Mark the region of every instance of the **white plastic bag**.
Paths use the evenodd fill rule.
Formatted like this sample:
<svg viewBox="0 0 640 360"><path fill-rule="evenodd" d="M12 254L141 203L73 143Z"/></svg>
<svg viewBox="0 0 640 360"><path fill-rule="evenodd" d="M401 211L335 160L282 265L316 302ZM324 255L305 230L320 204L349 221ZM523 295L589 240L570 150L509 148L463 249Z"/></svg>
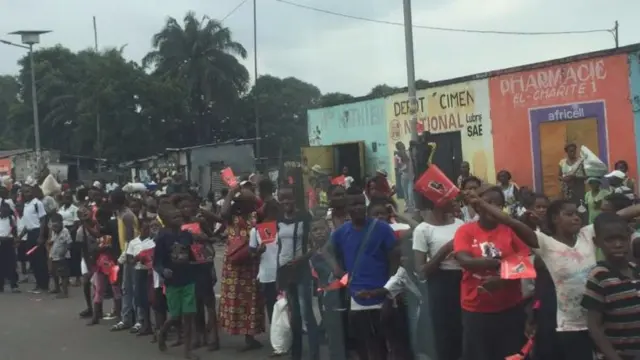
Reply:
<svg viewBox="0 0 640 360"><path fill-rule="evenodd" d="M44 196L52 196L58 194L61 190L61 186L51 174L49 174L45 179L41 185L41 188Z"/></svg>
<svg viewBox="0 0 640 360"><path fill-rule="evenodd" d="M146 192L147 190L146 186L142 183L128 183L121 189L125 192L129 193L142 192Z"/></svg>
<svg viewBox="0 0 640 360"><path fill-rule="evenodd" d="M608 172L608 168L606 164L601 160L589 149L583 145L580 150L583 158L584 164L583 162L585 172L588 177L602 177Z"/></svg>
<svg viewBox="0 0 640 360"><path fill-rule="evenodd" d="M270 337L270 341L275 353L280 354L286 353L290 350L292 343L292 332L289 319L288 310L288 304L285 296L281 296L274 305L273 316L271 320Z"/></svg>

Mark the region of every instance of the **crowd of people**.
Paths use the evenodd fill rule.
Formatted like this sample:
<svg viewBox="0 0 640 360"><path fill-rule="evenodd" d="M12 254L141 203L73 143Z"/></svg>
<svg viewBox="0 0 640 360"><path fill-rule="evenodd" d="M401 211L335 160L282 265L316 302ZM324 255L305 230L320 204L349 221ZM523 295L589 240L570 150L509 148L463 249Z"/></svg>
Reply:
<svg viewBox="0 0 640 360"><path fill-rule="evenodd" d="M326 344L330 359L413 359L427 353L439 360L501 360L514 355L534 360L587 360L599 355L608 360L634 359L640 355L640 272L632 261L640 255L640 246L635 241L636 219L640 213L624 161L605 177L587 177L570 145L559 171L564 196L551 202L546 196L517 186L508 171L500 171L493 186L470 174L466 163L457 182L463 196L436 205L413 194L424 209L411 213L398 212L392 188L381 171L361 188L354 182L328 185L314 192L325 196L312 208L296 208L296 188L254 176L225 191L221 199L201 199L187 187L174 186L170 192L130 195L115 187L109 192L99 186L44 197L38 186L23 185L18 193L0 187L0 237L1 289L7 279L13 293L32 275L36 282L32 293L51 292L65 299L76 285L81 291L87 307L79 314L93 326L108 318L114 321L110 329L151 337L164 352L169 335L175 338L175 345L183 345L185 358L197 358L192 349L205 347L213 352L221 347L218 330L244 337L243 352L264 347L256 337L268 329L279 297L287 298L292 342L287 354L293 359L321 359L321 344ZM528 258L537 275L534 280L501 278L502 261L513 256ZM221 274L215 272L216 240L226 238ZM259 229L266 223L274 223L275 239ZM113 302L112 312L105 311L104 301ZM213 288L220 281L219 302Z"/></svg>

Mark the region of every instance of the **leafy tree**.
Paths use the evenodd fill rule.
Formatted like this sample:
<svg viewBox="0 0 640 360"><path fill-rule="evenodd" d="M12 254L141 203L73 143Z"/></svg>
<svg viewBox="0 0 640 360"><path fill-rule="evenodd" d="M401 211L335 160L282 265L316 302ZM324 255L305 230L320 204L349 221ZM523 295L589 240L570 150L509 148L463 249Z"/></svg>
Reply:
<svg viewBox="0 0 640 360"><path fill-rule="evenodd" d="M381 97L385 97L393 94L401 90L403 88L393 87L386 84L381 84L374 87L373 87L367 96L368 97L376 98Z"/></svg>
<svg viewBox="0 0 640 360"><path fill-rule="evenodd" d="M273 159L278 159L284 154L295 157L299 152L300 147L308 144L307 122L307 109L315 107L320 103L321 93L317 87L293 77L281 79L270 75L264 75L259 77L257 82L250 92L244 99L243 127L247 130L247 136L255 137L254 96L257 95L260 122L261 138L261 157L267 157Z"/></svg>
<svg viewBox="0 0 640 360"><path fill-rule="evenodd" d="M168 18L163 29L154 36L152 42L154 49L143 60L143 66L155 66L155 74L173 79L182 85L187 93L190 120L182 125L190 127L193 138L198 143L204 143L216 140L224 140L229 131L222 126L231 111L231 107L238 102L241 95L247 88L249 77L247 69L239 62L238 57L245 59L248 53L243 46L232 39L231 31L218 21L204 17L199 21L193 11L185 15L181 26L175 18Z"/></svg>
<svg viewBox="0 0 640 360"><path fill-rule="evenodd" d="M20 85L15 77L7 75L0 76L0 147L7 148L14 147L17 145L13 138L12 128L10 125L10 113L12 109L18 102L18 98L20 87Z"/></svg>
<svg viewBox="0 0 640 360"><path fill-rule="evenodd" d="M328 93L323 95L322 96L319 103L319 107L328 107L342 104L347 103L355 99L352 95L336 92L332 93Z"/></svg>

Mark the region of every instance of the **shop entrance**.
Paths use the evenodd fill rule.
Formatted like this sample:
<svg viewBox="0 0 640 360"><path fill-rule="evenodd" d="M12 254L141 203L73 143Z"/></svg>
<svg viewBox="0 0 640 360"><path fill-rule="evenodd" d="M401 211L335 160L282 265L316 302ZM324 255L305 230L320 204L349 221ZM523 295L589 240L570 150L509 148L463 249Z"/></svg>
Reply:
<svg viewBox="0 0 640 360"><path fill-rule="evenodd" d="M455 182L459 173L462 161L462 151L461 132L459 131L445 133L433 134L429 137L429 142L434 142L436 145L435 151L432 155L432 163L436 165L446 174L448 178Z"/></svg>
<svg viewBox="0 0 640 360"><path fill-rule="evenodd" d="M364 186L363 180L364 176L364 142L351 143L337 144L333 145L334 149L334 155L335 175L341 175L343 167L347 167L349 171L349 175L354 178L354 184L360 187Z"/></svg>
<svg viewBox="0 0 640 360"><path fill-rule="evenodd" d="M593 152L596 156L600 156L599 148L597 122L596 118L587 118L585 119L547 122L540 124L540 150L542 181L542 191L548 196L552 198L559 197L561 192L559 180L559 162L565 157L564 146L569 143L573 143L577 145L578 149L583 145Z"/></svg>

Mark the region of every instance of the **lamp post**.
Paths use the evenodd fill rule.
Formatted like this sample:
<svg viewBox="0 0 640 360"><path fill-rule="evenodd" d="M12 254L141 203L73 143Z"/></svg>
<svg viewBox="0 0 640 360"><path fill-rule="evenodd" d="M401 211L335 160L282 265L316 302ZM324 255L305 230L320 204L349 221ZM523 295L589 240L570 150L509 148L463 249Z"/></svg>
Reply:
<svg viewBox="0 0 640 360"><path fill-rule="evenodd" d="M39 167L41 164L41 151L39 125L37 95L35 76L35 68L33 50L33 45L40 43L40 35L52 32L47 30L21 30L8 33L11 35L20 35L22 44L26 44L24 45L15 44L7 41L2 41L2 43L27 49L29 50L30 67L31 77L31 85L32 99L33 115L34 131L36 158Z"/></svg>

